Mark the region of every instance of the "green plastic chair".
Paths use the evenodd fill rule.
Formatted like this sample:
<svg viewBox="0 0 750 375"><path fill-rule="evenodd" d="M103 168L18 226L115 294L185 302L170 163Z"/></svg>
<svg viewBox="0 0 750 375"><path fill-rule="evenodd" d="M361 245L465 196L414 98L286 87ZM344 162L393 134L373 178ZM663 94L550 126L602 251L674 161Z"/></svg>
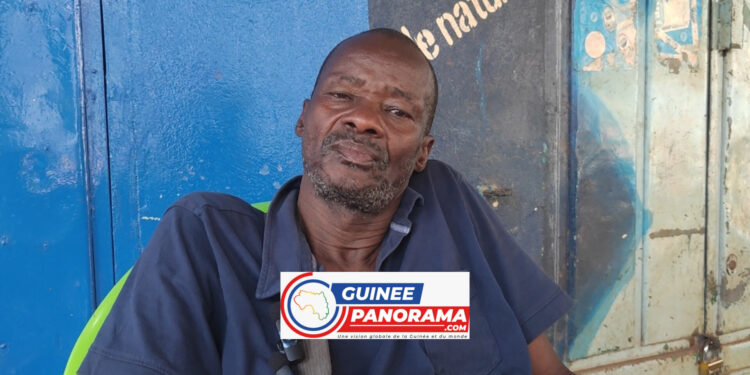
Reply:
<svg viewBox="0 0 750 375"><path fill-rule="evenodd" d="M101 327L109 314L114 303L120 293L122 288L131 272L131 267L113 287L95 310L80 334L72 350L64 371L64 375L76 375L91 345L98 334ZM252 206L265 213L270 205L270 201L251 204Z"/></svg>

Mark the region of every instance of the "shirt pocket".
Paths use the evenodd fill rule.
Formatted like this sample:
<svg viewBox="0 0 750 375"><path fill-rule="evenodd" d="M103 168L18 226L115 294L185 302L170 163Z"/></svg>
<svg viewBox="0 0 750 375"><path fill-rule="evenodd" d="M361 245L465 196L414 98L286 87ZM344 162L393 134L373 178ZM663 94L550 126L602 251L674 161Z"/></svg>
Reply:
<svg viewBox="0 0 750 375"><path fill-rule="evenodd" d="M472 296L470 315L470 340L461 339L453 340L424 340L425 351L432 363L436 374L487 374L497 367L501 361L500 351L494 336L484 315Z"/></svg>

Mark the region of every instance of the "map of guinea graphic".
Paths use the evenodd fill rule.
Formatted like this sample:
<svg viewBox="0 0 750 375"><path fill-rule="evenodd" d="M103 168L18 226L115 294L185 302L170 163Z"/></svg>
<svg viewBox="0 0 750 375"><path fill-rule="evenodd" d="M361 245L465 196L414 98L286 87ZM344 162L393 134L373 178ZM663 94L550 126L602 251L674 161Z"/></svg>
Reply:
<svg viewBox="0 0 750 375"><path fill-rule="evenodd" d="M330 312L328 302L323 292L313 292L304 290L300 290L293 298L294 303L303 311L309 310L310 313L314 315L320 320L325 320L328 316Z"/></svg>

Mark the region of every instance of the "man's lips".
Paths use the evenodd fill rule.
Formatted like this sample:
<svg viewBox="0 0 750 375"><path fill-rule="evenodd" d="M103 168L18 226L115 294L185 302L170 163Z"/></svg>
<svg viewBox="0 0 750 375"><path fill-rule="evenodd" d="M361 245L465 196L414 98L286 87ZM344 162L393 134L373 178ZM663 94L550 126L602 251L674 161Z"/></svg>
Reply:
<svg viewBox="0 0 750 375"><path fill-rule="evenodd" d="M375 152L371 148L360 143L345 139L331 145L331 149L341 156L345 160L350 163L363 167L370 167L380 159Z"/></svg>

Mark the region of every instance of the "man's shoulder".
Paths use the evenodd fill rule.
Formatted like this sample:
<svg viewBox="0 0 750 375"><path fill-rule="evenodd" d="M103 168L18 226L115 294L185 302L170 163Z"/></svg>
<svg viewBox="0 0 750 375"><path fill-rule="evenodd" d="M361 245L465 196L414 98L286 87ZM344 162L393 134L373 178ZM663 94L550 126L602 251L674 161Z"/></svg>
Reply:
<svg viewBox="0 0 750 375"><path fill-rule="evenodd" d="M443 197L447 194L453 196L457 194L462 195L472 190L471 189L462 175L454 168L443 161L431 159L428 162L424 170L420 172L415 172L412 176L409 186L424 196L434 194L439 197Z"/></svg>
<svg viewBox="0 0 750 375"><path fill-rule="evenodd" d="M176 201L170 208L179 207L189 211L199 217L204 215L207 211L222 212L229 212L253 218L262 219L265 214L242 199L232 195L223 193L203 191L189 193Z"/></svg>
<svg viewBox="0 0 750 375"><path fill-rule="evenodd" d="M451 166L445 162L438 160L434 159L430 159L427 164L424 170L421 174L435 175L449 177L456 179L460 179L461 175Z"/></svg>
<svg viewBox="0 0 750 375"><path fill-rule="evenodd" d="M415 172L412 176L410 183L410 185L418 185L443 184L447 182L459 183L463 181L463 178L459 172L448 164L440 160L430 159L427 163L425 169L420 172Z"/></svg>

